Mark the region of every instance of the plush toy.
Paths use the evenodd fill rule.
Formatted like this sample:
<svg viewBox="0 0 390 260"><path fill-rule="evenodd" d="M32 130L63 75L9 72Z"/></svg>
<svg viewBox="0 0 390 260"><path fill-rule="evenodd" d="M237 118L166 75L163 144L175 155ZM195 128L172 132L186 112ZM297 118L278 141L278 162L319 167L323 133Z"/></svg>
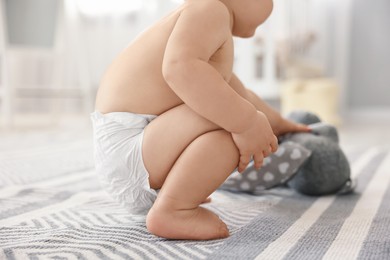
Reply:
<svg viewBox="0 0 390 260"><path fill-rule="evenodd" d="M244 172L240 174L237 172L233 173L221 187L223 189L233 191L241 191L254 193L280 185L285 184L290 187L301 193L309 195L322 195L336 193L347 193L352 191L356 184L350 180L350 169L348 161L338 143L339 140L336 128L331 125L324 123L314 114L299 111L291 113L288 117L292 121L309 125L312 130L310 133L290 133L280 138L278 151L265 159L262 167L258 170L254 169L253 161Z"/></svg>

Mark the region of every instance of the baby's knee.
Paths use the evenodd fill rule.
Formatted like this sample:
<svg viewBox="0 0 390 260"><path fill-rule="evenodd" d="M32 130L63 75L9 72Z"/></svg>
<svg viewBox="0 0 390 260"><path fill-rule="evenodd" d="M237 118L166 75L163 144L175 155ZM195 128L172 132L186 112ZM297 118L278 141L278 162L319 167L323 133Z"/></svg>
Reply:
<svg viewBox="0 0 390 260"><path fill-rule="evenodd" d="M221 160L227 162L235 167L238 165L240 155L239 151L234 142L231 133L224 130L217 130L208 133L202 136L202 141L206 142L209 151L209 155L212 156L213 160Z"/></svg>

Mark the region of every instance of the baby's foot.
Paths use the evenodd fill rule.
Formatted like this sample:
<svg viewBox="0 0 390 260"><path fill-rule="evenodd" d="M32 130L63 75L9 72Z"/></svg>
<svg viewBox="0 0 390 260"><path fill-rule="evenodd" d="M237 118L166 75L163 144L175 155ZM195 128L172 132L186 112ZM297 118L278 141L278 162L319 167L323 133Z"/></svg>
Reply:
<svg viewBox="0 0 390 260"><path fill-rule="evenodd" d="M201 207L185 210L173 210L168 208L156 207L154 206L149 212L146 222L148 230L155 235L170 239L180 239L203 240L226 238L230 235L226 225L217 215L206 209Z"/></svg>

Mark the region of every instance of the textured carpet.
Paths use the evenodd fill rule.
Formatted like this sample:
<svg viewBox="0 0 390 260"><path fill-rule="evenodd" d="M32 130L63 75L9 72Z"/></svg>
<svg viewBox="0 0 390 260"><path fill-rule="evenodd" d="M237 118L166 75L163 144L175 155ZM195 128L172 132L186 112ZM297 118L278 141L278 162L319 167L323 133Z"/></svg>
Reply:
<svg viewBox="0 0 390 260"><path fill-rule="evenodd" d="M205 206L219 214L228 225L232 235L227 239L211 241L183 241L162 239L149 234L145 227L144 220L128 214L106 195L99 186L94 173L92 155L92 143L88 135L75 132L61 134L53 132L8 136L0 140L0 259L322 259L390 259L390 156L388 147L374 147L367 150L346 151L352 166L353 175L359 180L356 193L342 196L310 197L300 195L286 188L278 188L255 196L218 191L213 194L213 202Z"/></svg>

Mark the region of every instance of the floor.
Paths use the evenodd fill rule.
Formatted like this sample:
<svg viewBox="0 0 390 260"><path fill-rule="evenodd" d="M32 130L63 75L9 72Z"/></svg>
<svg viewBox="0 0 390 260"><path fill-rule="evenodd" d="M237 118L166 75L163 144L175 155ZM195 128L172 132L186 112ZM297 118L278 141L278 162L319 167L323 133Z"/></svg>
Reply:
<svg viewBox="0 0 390 260"><path fill-rule="evenodd" d="M377 122L359 121L354 120L352 121L345 121L342 125L338 127L340 138L340 143L342 147L346 149L350 149L362 147L377 146L390 146L390 121L381 122Z"/></svg>
<svg viewBox="0 0 390 260"><path fill-rule="evenodd" d="M30 117L18 120L16 129L0 131L0 183L2 199L0 210L0 226L8 228L0 230L0 247L7 250L0 250L0 259L7 258L5 254L21 258L65 258L70 255L87 259L106 258L116 259L120 257L140 259L160 259L164 255L169 259L237 258L238 253L249 259L300 259L314 256L318 258L341 259L389 259L389 228L388 221L389 203L382 203L389 200L389 159L383 159L384 152L374 153L367 151L370 146L390 145L390 138L386 137L390 130L390 123L369 123L365 121L345 121L339 128L341 144L344 149L357 152L362 160L354 160L352 166L360 176L357 195L335 197L329 196L318 198L297 196L291 197L291 190L283 189L281 193L271 191L263 196L217 192L210 206L225 220L234 235L229 240L198 243L175 240L162 240L148 234L142 221L133 218L123 209L114 205L100 189L93 169L91 128L88 116L79 116L49 119L42 117ZM255 239L256 229L262 235ZM320 234L322 243L316 243Z"/></svg>

